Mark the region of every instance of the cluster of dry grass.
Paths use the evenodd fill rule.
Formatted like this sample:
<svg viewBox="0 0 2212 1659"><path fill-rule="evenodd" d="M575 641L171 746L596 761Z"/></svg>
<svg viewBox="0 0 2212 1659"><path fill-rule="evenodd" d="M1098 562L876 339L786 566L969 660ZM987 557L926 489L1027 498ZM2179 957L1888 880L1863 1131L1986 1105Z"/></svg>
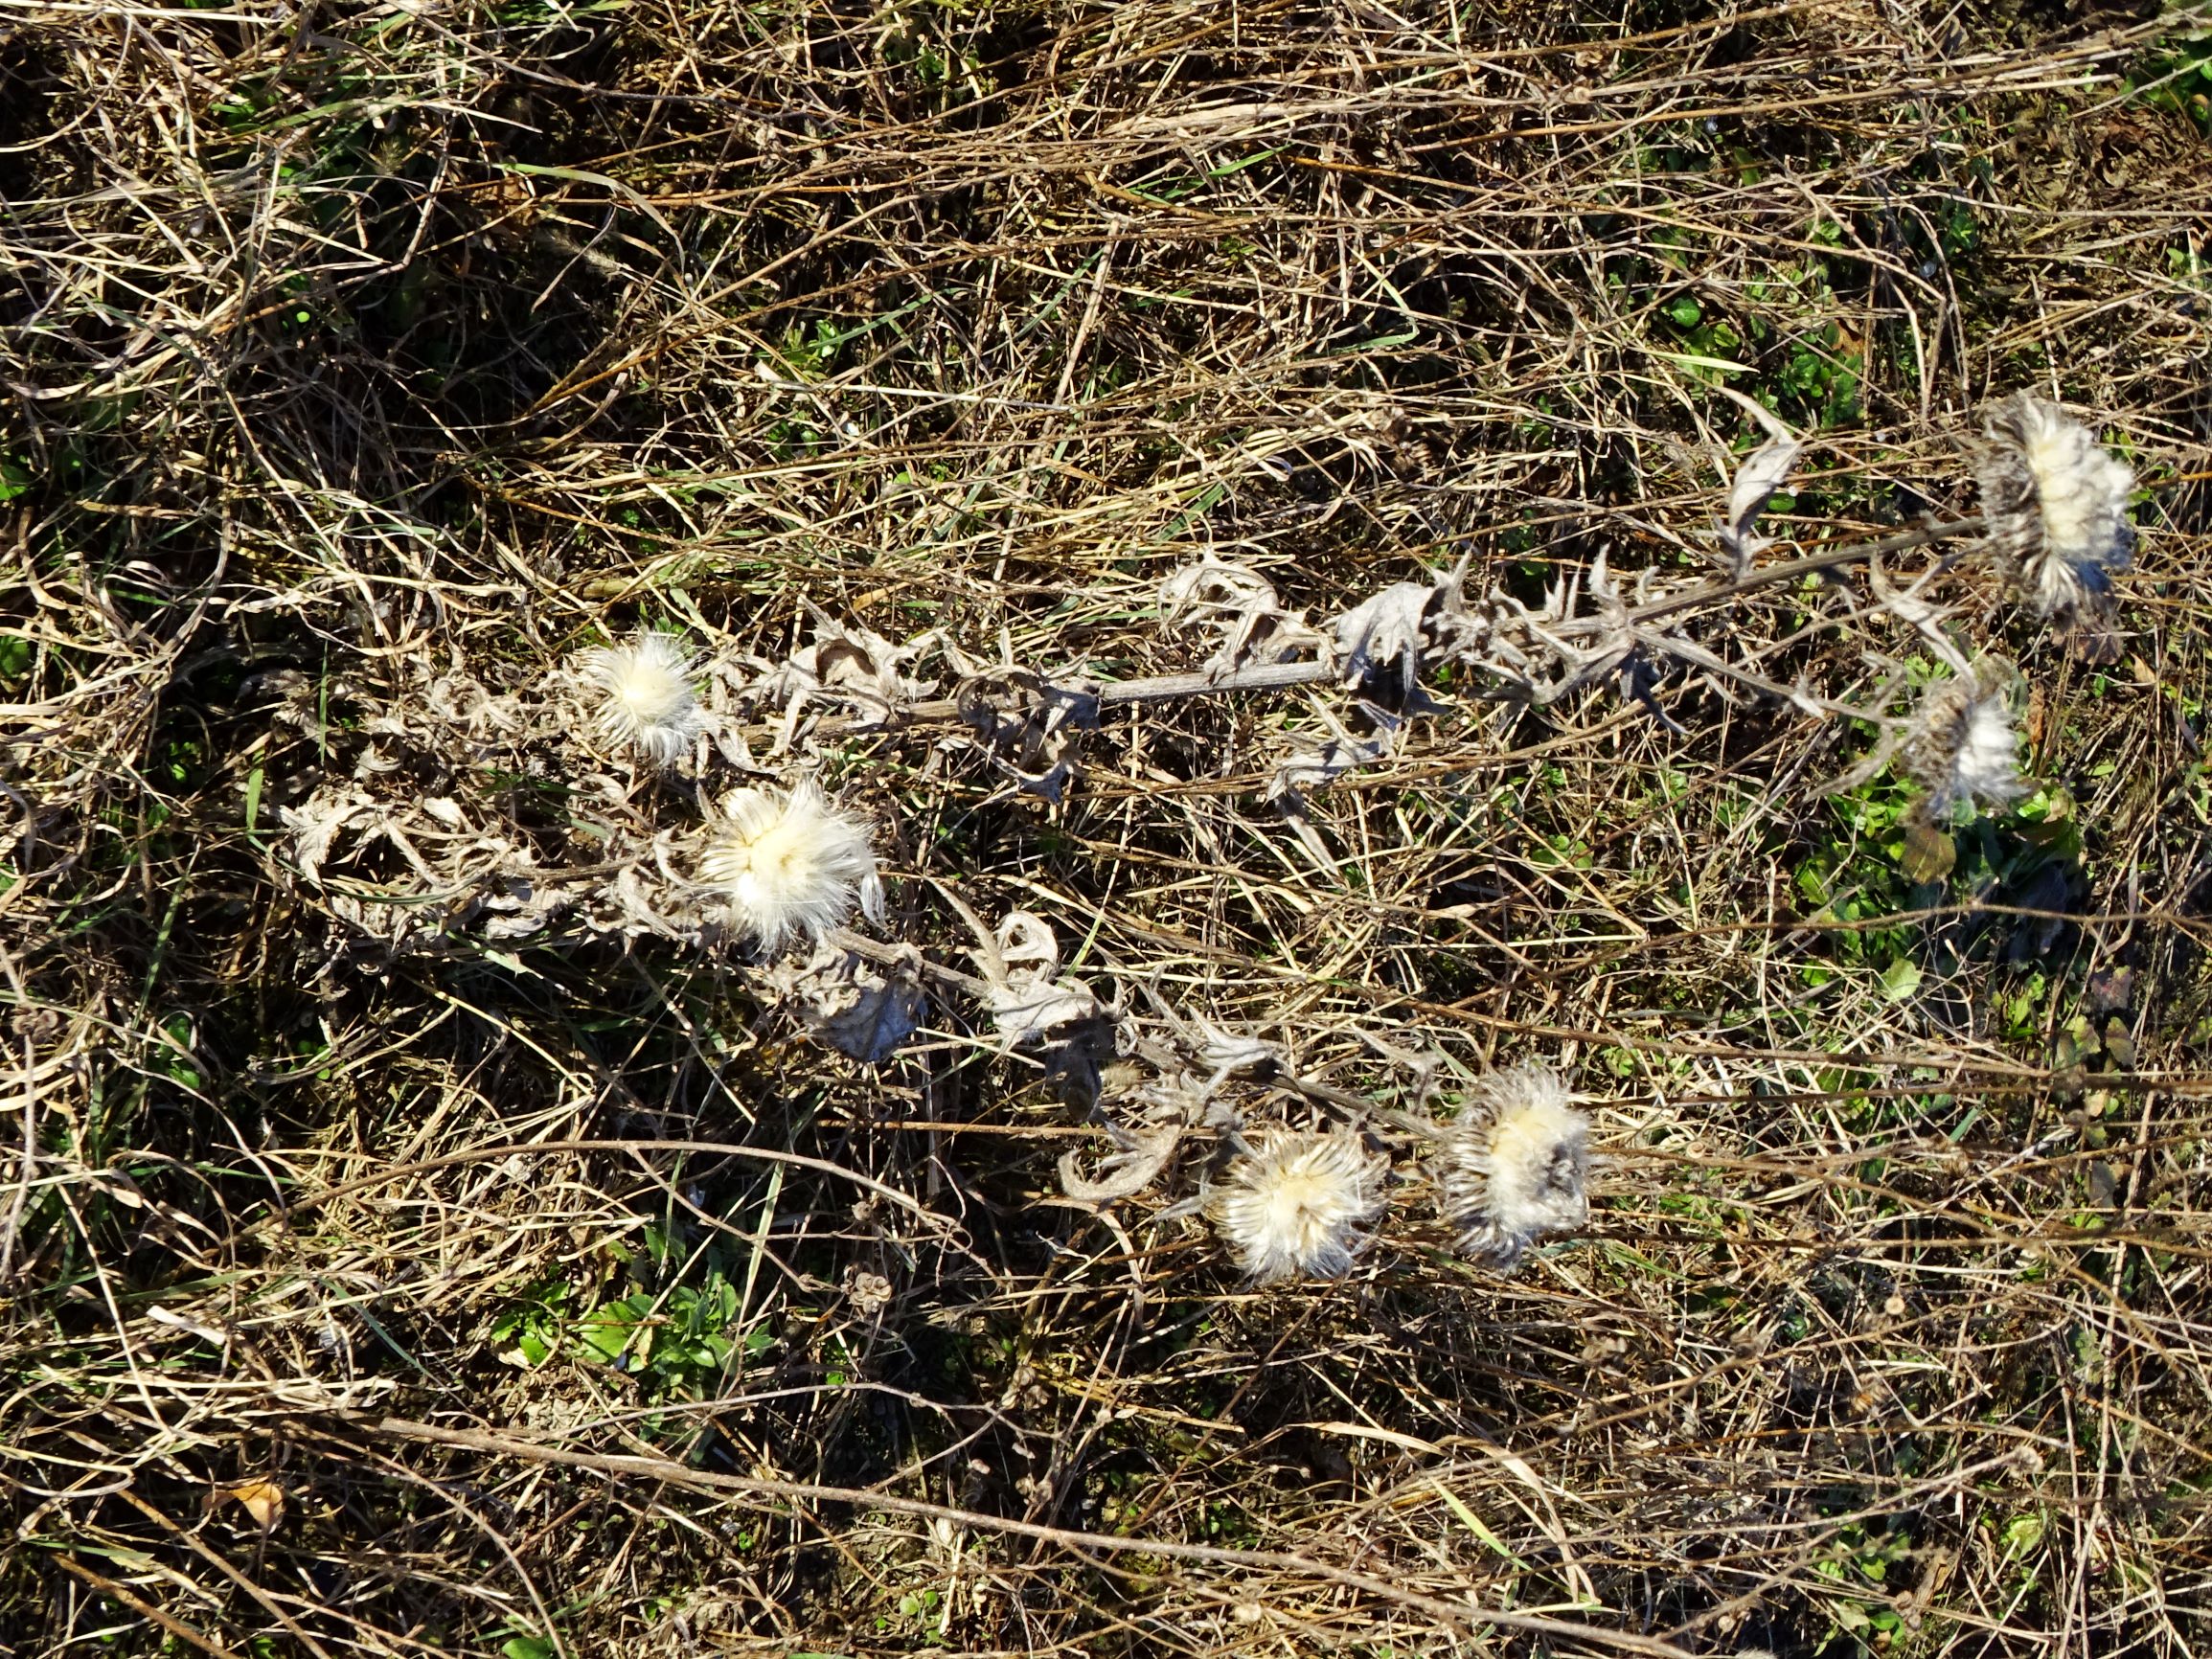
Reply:
<svg viewBox="0 0 2212 1659"><path fill-rule="evenodd" d="M2186 1655L2202 1639L2208 1463L2205 871L2207 94L2204 11L1826 0L1745 9L960 0L885 6L445 0L130 7L11 0L0 11L0 1652L337 1654L1822 1652ZM584 866L696 816L685 785L588 763L536 698L547 665L637 623L682 626L739 680L840 625L927 647L905 670L950 701L969 663L1116 679L1196 669L1217 641L1160 618L1159 581L1203 553L1255 568L1311 620L1451 561L1526 600L1590 563L1698 581L1745 420L1723 380L1813 436L1771 557L1973 510L1959 445L1983 399L2024 384L2100 415L2146 485L2116 662L2068 657L1970 558L1942 580L1961 630L2026 668L2033 799L1957 836L1955 870L1916 884L1894 778L1821 800L1866 733L1677 674L1652 687L1679 734L1608 687L1535 711L1443 674L1402 745L1287 807L1268 794L1281 757L1354 716L1332 685L1109 709L1055 801L960 720L786 719L732 694L733 731L768 768L800 752L879 828L897 939L965 971L975 914L1036 913L1131 1032L1199 1021L1280 1045L1297 1075L1225 1085L1245 1122L1448 1110L1485 1064L1542 1058L1586 1093L1606 1160L1591 1226L1500 1280L1462 1261L1414 1200L1345 1283L1245 1288L1198 1219L1168 1214L1212 1155L1197 1133L1161 1184L1106 1210L1063 1198L1057 1161L1107 1147L1082 1092L1004 1045L941 971L924 1031L875 1068L817 1047L741 954L561 917L508 938L480 926L501 868ZM1770 592L1700 624L1706 642L1843 696L1916 648L1848 579ZM344 861L303 871L299 814L340 786L369 801ZM1106 1055L1106 1110L1146 1066Z"/></svg>

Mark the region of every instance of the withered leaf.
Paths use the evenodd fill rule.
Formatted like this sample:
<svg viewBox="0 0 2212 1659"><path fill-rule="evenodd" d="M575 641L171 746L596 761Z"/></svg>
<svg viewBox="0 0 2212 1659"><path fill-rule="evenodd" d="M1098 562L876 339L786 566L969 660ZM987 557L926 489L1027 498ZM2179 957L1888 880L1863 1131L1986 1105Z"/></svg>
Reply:
<svg viewBox="0 0 2212 1659"><path fill-rule="evenodd" d="M1955 842L1950 833L1927 824L1914 823L1907 826L1900 864L1908 880L1918 883L1940 881L1949 875L1956 862Z"/></svg>
<svg viewBox="0 0 2212 1659"><path fill-rule="evenodd" d="M282 1518L285 1505L285 1489L272 1478L263 1476L217 1488L217 1498L237 1502L244 1509L264 1534L271 1533Z"/></svg>
<svg viewBox="0 0 2212 1659"><path fill-rule="evenodd" d="M919 981L920 953L906 948L913 961L887 967L825 942L806 963L773 966L768 971L769 982L792 1005L815 1039L862 1063L878 1064L894 1056L926 1016L926 1000Z"/></svg>
<svg viewBox="0 0 2212 1659"><path fill-rule="evenodd" d="M1423 625L1428 606L1439 591L1435 586L1400 581L1334 620L1331 625L1335 644L1344 660L1345 683L1359 686L1395 668L1409 696L1420 676L1425 636Z"/></svg>
<svg viewBox="0 0 2212 1659"><path fill-rule="evenodd" d="M1726 521L1718 528L1731 576L1739 579L1747 573L1756 555L1771 544L1771 539L1755 534L1755 525L1773 495L1783 489L1803 444L1785 425L1755 400L1724 388L1721 389L1755 418L1770 438L1740 465L1731 486Z"/></svg>

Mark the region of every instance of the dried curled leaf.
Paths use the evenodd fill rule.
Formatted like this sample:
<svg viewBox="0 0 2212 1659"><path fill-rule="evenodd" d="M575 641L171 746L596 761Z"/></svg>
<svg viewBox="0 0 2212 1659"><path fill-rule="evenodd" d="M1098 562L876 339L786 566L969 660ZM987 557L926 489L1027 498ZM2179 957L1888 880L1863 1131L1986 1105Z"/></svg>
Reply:
<svg viewBox="0 0 2212 1659"><path fill-rule="evenodd" d="M320 885L322 871L342 830L376 815L376 807L372 798L358 787L324 785L297 807L286 806L279 808L279 820L292 834L291 860L309 885Z"/></svg>
<svg viewBox="0 0 2212 1659"><path fill-rule="evenodd" d="M218 1487L215 1495L219 1499L236 1502L242 1507L264 1535L272 1533L281 1520L285 1510L286 1494L284 1487L272 1478L260 1477Z"/></svg>
<svg viewBox="0 0 2212 1659"><path fill-rule="evenodd" d="M422 693L422 707L436 718L472 737L519 731L525 722L513 696L495 695L475 677L459 670L432 680Z"/></svg>
<svg viewBox="0 0 2212 1659"><path fill-rule="evenodd" d="M1334 641L1343 663L1343 681L1350 686L1370 686L1394 671L1402 687L1402 700L1410 700L1418 685L1425 641L1425 617L1440 591L1438 585L1399 582L1379 593L1331 623Z"/></svg>
<svg viewBox="0 0 2212 1659"><path fill-rule="evenodd" d="M929 693L935 682L907 676L903 668L934 647L940 636L934 630L898 646L871 630L839 623L809 602L816 625L813 641L766 671L747 689L749 694L795 716L809 701L819 698L856 703L869 712L884 716Z"/></svg>
<svg viewBox="0 0 2212 1659"><path fill-rule="evenodd" d="M1101 1180L1088 1180L1080 1173L1079 1154L1071 1150L1059 1160L1058 1171L1061 1189L1069 1198L1101 1206L1131 1197L1154 1181L1171 1161L1185 1129L1181 1123L1171 1123L1141 1133L1100 1162Z"/></svg>
<svg viewBox="0 0 2212 1659"><path fill-rule="evenodd" d="M1325 738L1301 733L1292 739L1299 744L1297 751L1278 761L1268 791L1269 800L1278 802L1304 789L1331 783L1347 773L1393 755L1402 735L1405 721L1364 700L1357 706L1371 723L1371 730L1364 736L1354 734L1327 709L1320 711L1331 731Z"/></svg>
<svg viewBox="0 0 2212 1659"><path fill-rule="evenodd" d="M505 877L476 901L475 912L484 919L479 931L487 941L506 943L530 939L582 904L582 895L530 873L517 873Z"/></svg>
<svg viewBox="0 0 2212 1659"><path fill-rule="evenodd" d="M1190 1030L1197 1044L1197 1057L1211 1075L1198 1091L1201 1099L1211 1095L1223 1081L1237 1075L1276 1071L1286 1064L1286 1056L1281 1046L1248 1034L1228 1030L1200 1017L1190 1020Z"/></svg>
<svg viewBox="0 0 2212 1659"><path fill-rule="evenodd" d="M1075 743L1080 733L1096 727L1099 708L1096 691L1086 686L1059 684L1019 668L993 668L970 672L955 693L958 715L973 735L972 744L1014 777L1019 788L1058 804L1075 772Z"/></svg>
<svg viewBox="0 0 2212 1659"><path fill-rule="evenodd" d="M1056 984L1060 959L1058 941L1048 923L1033 913L1014 910L1002 920L996 931L994 964L976 953L986 968L991 1011L1001 1037L1015 1050L1038 1050L1064 1039L1068 1029L1097 1019L1100 1010L1095 994L1079 983Z"/></svg>
<svg viewBox="0 0 2212 1659"><path fill-rule="evenodd" d="M887 966L867 959L826 941L805 962L787 962L769 966L766 979L782 1000L793 1007L815 1039L862 1063L878 1064L895 1055L926 1016L926 999L919 980L921 955L910 946L902 948L901 963Z"/></svg>
<svg viewBox="0 0 2212 1659"><path fill-rule="evenodd" d="M1284 609L1272 582L1247 566L1219 559L1209 553L1200 561L1174 572L1161 582L1158 599L1164 624L1213 625L1220 633L1220 645L1206 666L1209 673L1226 673L1248 663L1280 661L1323 644L1322 638L1305 622L1303 612Z"/></svg>
<svg viewBox="0 0 2212 1659"><path fill-rule="evenodd" d="M1096 1103L1101 1088L1101 1066L1113 1052L1116 1036L1112 1011L1103 1007L1086 986L1059 981L1059 944L1048 923L1030 912L1012 911L994 929L987 927L954 893L946 891L945 897L967 922L979 943L970 953L982 972L982 999L1009 1051L1037 1055L1067 1101L1088 1107Z"/></svg>
<svg viewBox="0 0 2212 1659"><path fill-rule="evenodd" d="M1803 444L1778 420L1753 399L1722 388L1758 420L1770 438L1740 465L1731 486L1726 521L1718 527L1730 576L1737 580L1747 575L1757 555L1772 544L1772 539L1756 534L1754 526L1773 495L1783 489Z"/></svg>

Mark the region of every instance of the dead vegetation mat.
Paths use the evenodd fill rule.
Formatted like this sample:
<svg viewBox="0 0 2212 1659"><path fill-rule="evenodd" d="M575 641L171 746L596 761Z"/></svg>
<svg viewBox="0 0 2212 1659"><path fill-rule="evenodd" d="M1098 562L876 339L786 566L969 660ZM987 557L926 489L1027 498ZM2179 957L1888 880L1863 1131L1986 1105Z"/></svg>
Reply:
<svg viewBox="0 0 2212 1659"><path fill-rule="evenodd" d="M2204 679L2208 56L2201 10L1817 2L1745 8L1124 3L77 5L0 7L0 1648L28 1654L1344 1653L2187 1653L2203 1640L2208 1409ZM764 765L803 740L832 789L879 826L894 938L962 972L975 944L954 906L1033 912L1112 1008L1265 1037L1339 1098L1440 1113L1486 1063L1544 1059L1588 1098L1604 1162L1589 1229L1494 1277L1407 1204L1346 1281L1250 1289L1163 1190L1103 1206L1064 1196L1059 1159L1095 1160L1128 1057L1056 1079L940 984L919 1033L878 1066L818 1046L741 951L490 901L440 860L464 833L572 866L682 819L690 784L620 773L621 817L566 770L575 731L498 723L555 663L638 624L679 626L721 661L773 667L851 628L901 647L922 698L953 696L950 660L1112 680L1199 670L1213 639L1161 620L1161 580L1203 555L1266 574L1285 616L1319 619L1455 563L1529 600L1591 564L1695 580L1750 425L1717 385L1754 395L1811 441L1767 526L1787 553L1974 511L1958 448L1983 400L2023 385L2092 413L2146 486L2113 660L2071 657L1966 566L1950 594L2029 676L2030 805L1959 832L1956 869L1912 881L1888 784L1818 798L1863 736L1682 674L1531 708L1434 682L1396 745L1285 796L1280 756L1344 734L1331 686L1147 703L1011 753L960 723L731 710ZM1910 635L1826 625L1817 580L1735 615L1777 679L1844 685ZM299 815L334 783L373 781L344 868L304 868ZM1247 1113L1307 1123L1329 1105L1256 1075L1230 1085Z"/></svg>

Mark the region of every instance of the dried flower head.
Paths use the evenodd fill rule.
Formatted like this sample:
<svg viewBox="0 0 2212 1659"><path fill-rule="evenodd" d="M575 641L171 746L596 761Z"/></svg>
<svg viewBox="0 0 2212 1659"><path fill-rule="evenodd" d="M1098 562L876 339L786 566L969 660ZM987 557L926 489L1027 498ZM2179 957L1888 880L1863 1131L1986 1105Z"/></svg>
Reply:
<svg viewBox="0 0 2212 1659"><path fill-rule="evenodd" d="M877 878L869 826L831 806L810 780L788 791L743 787L723 798L724 821L699 860L700 880L719 890L737 926L772 950L795 933L818 941L844 921Z"/></svg>
<svg viewBox="0 0 2212 1659"><path fill-rule="evenodd" d="M2112 575L2129 566L2135 536L2126 510L2134 476L2129 466L2099 445L2089 430L2061 409L2023 391L1996 405L1987 417L1987 440L1976 455L1976 474L1993 546L2041 617L2064 624L2099 617L2109 603Z"/></svg>
<svg viewBox="0 0 2212 1659"><path fill-rule="evenodd" d="M1297 1276L1336 1277L1346 1272L1368 1239L1363 1227L1381 1211L1386 1160L1367 1152L1356 1135L1341 1131L1324 1134L1271 1130L1254 1137L1209 1209L1237 1263L1258 1284Z"/></svg>
<svg viewBox="0 0 2212 1659"><path fill-rule="evenodd" d="M1903 749L1906 769L1927 793L1921 808L1925 817L1938 826L1949 821L1961 802L1992 807L2009 804L2026 791L2018 772L2017 742L2010 695L2014 675L2009 666L1992 657L1973 662L1967 672L1932 682L1924 693Z"/></svg>
<svg viewBox="0 0 2212 1659"><path fill-rule="evenodd" d="M635 750L655 766L670 767L690 749L704 724L690 680L696 661L678 636L644 628L627 643L585 652L579 666L584 678L600 694L593 713L595 728L607 743Z"/></svg>
<svg viewBox="0 0 2212 1659"><path fill-rule="evenodd" d="M1466 1253L1503 1272L1514 1268L1536 1237L1581 1226L1587 1218L1588 1125L1557 1074L1539 1065L1526 1064L1491 1073L1478 1081L1469 1101L1446 1131L1436 1161L1444 1215Z"/></svg>

